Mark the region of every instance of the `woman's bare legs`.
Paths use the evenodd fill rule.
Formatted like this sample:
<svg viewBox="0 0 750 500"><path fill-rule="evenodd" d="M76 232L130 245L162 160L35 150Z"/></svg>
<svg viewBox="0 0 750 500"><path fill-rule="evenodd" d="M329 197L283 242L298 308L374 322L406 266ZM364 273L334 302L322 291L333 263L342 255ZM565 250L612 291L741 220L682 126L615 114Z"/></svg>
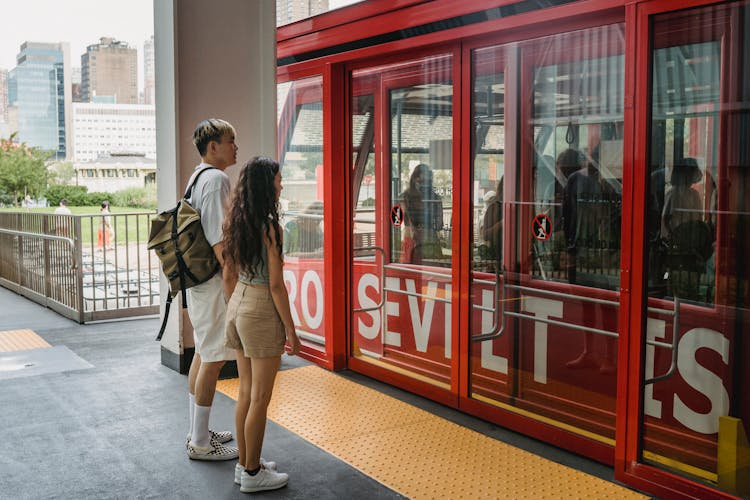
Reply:
<svg viewBox="0 0 750 500"><path fill-rule="evenodd" d="M276 375L280 365L280 356L267 358L254 358L249 360L251 367L250 401L244 424L244 429L245 463L241 462L247 470L254 470L260 466L260 459L266 424L267 410L271 398ZM238 445L243 445L238 438ZM240 406L238 402L238 416Z"/></svg>
<svg viewBox="0 0 750 500"><path fill-rule="evenodd" d="M239 463L245 468L247 464L246 457L245 434L244 429L251 398L252 379L251 362L250 358L246 358L242 349L236 349L236 355L237 365L240 384L235 415L236 436L239 452Z"/></svg>

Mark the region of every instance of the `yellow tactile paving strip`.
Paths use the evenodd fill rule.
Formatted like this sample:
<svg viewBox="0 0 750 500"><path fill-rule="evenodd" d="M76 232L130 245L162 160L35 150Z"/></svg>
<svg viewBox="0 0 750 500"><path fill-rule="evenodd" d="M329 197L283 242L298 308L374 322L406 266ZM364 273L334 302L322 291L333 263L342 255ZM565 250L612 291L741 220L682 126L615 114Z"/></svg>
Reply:
<svg viewBox="0 0 750 500"><path fill-rule="evenodd" d="M15 330L0 331L0 352L9 352L22 350L26 350L52 347L46 341L32 330L28 329Z"/></svg>
<svg viewBox="0 0 750 500"><path fill-rule="evenodd" d="M488 437L315 366L308 366L279 372L269 411L270 419L392 489L412 499L429 498L473 499L484 498L532 499L591 498L647 498L626 488L556 463ZM219 390L230 397L237 398L238 379L219 381Z"/></svg>

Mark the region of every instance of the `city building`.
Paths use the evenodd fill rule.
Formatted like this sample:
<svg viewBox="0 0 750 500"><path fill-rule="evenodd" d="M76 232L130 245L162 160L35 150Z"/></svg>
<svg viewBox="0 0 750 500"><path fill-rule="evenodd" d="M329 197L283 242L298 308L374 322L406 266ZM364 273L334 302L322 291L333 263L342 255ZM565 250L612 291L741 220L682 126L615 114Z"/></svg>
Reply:
<svg viewBox="0 0 750 500"><path fill-rule="evenodd" d="M0 69L0 122L7 124L8 120L8 70Z"/></svg>
<svg viewBox="0 0 750 500"><path fill-rule="evenodd" d="M72 102L82 102L81 95L81 67L71 67L71 86Z"/></svg>
<svg viewBox="0 0 750 500"><path fill-rule="evenodd" d="M154 38L153 34L149 39L144 42L144 49L143 54L144 58L143 63L144 79L143 104L155 104L155 81Z"/></svg>
<svg viewBox="0 0 750 500"><path fill-rule="evenodd" d="M17 141L24 142L30 146L54 151L57 158L65 158L69 149L68 121L70 117L71 93L69 62L69 46L67 42L57 43L43 43L27 41L21 45L17 60L17 66L9 72L8 85L9 122L12 130L18 132Z"/></svg>
<svg viewBox="0 0 750 500"><path fill-rule="evenodd" d="M156 172L156 160L137 153L116 153L99 157L95 162L74 162L75 176L75 185L86 186L89 192L116 192L126 188L143 187L147 184L155 182Z"/></svg>
<svg viewBox="0 0 750 500"><path fill-rule="evenodd" d="M298 20L314 16L329 11L329 0L276 0L276 9L277 26L288 24Z"/></svg>
<svg viewBox="0 0 750 500"><path fill-rule="evenodd" d="M156 159L155 109L153 105L141 104L74 103L72 107L72 130L71 159L76 162L96 161L99 157L114 154L133 153L143 155L148 158Z"/></svg>
<svg viewBox="0 0 750 500"><path fill-rule="evenodd" d="M137 50L126 43L109 37L101 37L100 43L89 45L85 54L81 55L81 98L83 102L104 102L122 104L138 104L138 96Z"/></svg>

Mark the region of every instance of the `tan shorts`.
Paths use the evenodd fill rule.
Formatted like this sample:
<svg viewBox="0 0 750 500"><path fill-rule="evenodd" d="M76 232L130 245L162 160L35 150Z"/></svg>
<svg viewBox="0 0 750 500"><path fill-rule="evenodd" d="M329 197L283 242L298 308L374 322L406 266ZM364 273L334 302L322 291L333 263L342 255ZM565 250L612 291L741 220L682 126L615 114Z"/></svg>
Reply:
<svg viewBox="0 0 750 500"><path fill-rule="evenodd" d="M285 330L274 304L269 288L251 286L238 282L227 307L226 322L226 346L236 349L242 349L246 357L251 358L277 357L283 355L286 337Z"/></svg>

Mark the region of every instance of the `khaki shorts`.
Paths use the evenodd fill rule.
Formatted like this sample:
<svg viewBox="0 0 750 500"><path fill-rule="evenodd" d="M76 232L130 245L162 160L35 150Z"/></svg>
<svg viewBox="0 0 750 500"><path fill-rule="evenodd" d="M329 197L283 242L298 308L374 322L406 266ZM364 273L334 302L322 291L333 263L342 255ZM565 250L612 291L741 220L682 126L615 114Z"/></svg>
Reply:
<svg viewBox="0 0 750 500"><path fill-rule="evenodd" d="M226 325L226 346L236 349L242 349L246 357L251 358L277 357L283 355L286 337L285 330L274 304L269 288L251 286L238 282L233 294L227 306Z"/></svg>
<svg viewBox="0 0 750 500"><path fill-rule="evenodd" d="M226 307L224 299L221 273L218 273L207 281L187 290L187 301L189 317L194 330L195 352L201 356L201 360L207 362L215 362L236 359L236 353L225 346L224 330Z"/></svg>

